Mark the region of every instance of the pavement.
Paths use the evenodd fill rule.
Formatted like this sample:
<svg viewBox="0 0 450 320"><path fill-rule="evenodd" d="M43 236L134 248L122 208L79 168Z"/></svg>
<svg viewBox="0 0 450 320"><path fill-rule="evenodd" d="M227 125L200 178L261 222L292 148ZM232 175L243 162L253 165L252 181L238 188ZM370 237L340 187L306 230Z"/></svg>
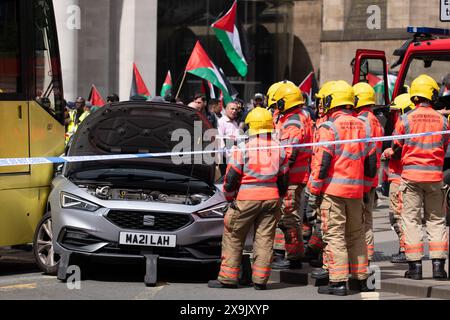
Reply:
<svg viewBox="0 0 450 320"><path fill-rule="evenodd" d="M450 280L444 281L432 280L432 263L428 256L427 236L424 229L425 256L423 263L423 280L419 281L410 279L405 279L404 274L408 268L408 264L391 264L390 259L392 254L397 254L399 248L398 239L389 222L388 212L389 214L388 199L385 197L381 197L378 205L374 212L374 225L375 251L374 260L371 265L373 267L379 267L381 282L380 291L384 293L391 293L398 294L420 298L450 299ZM296 271L272 271L272 279L275 281L281 281L291 283L314 285L316 284L315 280L310 277L310 273L313 269L308 264L304 264L304 269ZM448 273L448 258L446 264L446 270Z"/></svg>
<svg viewBox="0 0 450 320"><path fill-rule="evenodd" d="M281 271L273 271L267 291L257 291L250 287L242 287L238 290L209 289L206 285L207 281L217 277L217 268L198 267L194 268L159 267L158 284L154 287L146 287L143 283L145 272L145 265L90 265L82 269L82 279L78 287L58 281L55 277L47 276L40 273L34 262L31 252L16 250L0 251L0 300L21 300L25 299L36 300L94 300L98 299L109 300L213 300L221 301L234 300L395 300L450 299L450 281L435 281L431 279L431 260L424 260L424 280L419 281L402 278L407 268L406 264L393 264L389 262L390 256L398 251L398 243L396 235L389 225L387 199L382 199L374 214L375 248L375 260L372 265L380 267L381 286L376 292L364 293L349 290L349 296L343 297L318 295L315 280L310 277L311 268L306 262L303 270Z"/></svg>

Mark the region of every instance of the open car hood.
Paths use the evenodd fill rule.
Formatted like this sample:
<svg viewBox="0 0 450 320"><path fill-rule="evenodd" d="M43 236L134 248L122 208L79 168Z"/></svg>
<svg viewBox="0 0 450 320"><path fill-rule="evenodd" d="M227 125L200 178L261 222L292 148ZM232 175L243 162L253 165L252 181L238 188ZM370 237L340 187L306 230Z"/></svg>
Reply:
<svg viewBox="0 0 450 320"><path fill-rule="evenodd" d="M93 113L81 123L74 136L67 156L79 156L119 154L158 153L173 152L174 147L184 141L183 145L191 146L189 150L182 151L197 151L204 150L212 141L202 141L205 131L212 128L205 117L191 108L177 104L148 102L133 102L129 101L108 105ZM188 164L175 165L171 157L145 158L123 160L93 161L65 164L64 175L68 177L78 171L102 167L111 168L115 166L146 167L157 170L163 170L181 174L203 180L211 185L214 185L215 165L207 164L197 155L194 163L194 157L190 156ZM178 129L184 129L191 136L181 138L177 136L178 141L172 141L172 133ZM194 137L194 131L198 133Z"/></svg>

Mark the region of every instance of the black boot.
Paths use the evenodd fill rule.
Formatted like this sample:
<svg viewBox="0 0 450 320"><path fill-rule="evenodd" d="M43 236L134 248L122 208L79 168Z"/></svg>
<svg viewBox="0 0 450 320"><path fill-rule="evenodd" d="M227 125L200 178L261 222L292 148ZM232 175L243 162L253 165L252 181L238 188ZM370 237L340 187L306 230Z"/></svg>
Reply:
<svg viewBox="0 0 450 320"><path fill-rule="evenodd" d="M363 280L360 280L358 281L359 285L359 291L362 292L374 292L375 290L374 288L370 289L367 284L367 279Z"/></svg>
<svg viewBox="0 0 450 320"><path fill-rule="evenodd" d="M406 258L406 256L404 252L399 252L398 254L394 255L391 256L391 263L406 263L408 262Z"/></svg>
<svg viewBox="0 0 450 320"><path fill-rule="evenodd" d="M346 296L347 294L346 282L331 282L326 286L320 286L318 289L318 293L321 294L325 294L342 296Z"/></svg>
<svg viewBox="0 0 450 320"><path fill-rule="evenodd" d="M299 260L292 260L286 259L283 257L278 256L274 256L274 259L271 265L272 269L277 270L296 269L301 269L302 267L302 262Z"/></svg>
<svg viewBox="0 0 450 320"><path fill-rule="evenodd" d="M311 272L311 277L314 279L325 279L329 278L329 274L328 270L323 268L318 268L320 269L316 269Z"/></svg>
<svg viewBox="0 0 450 320"><path fill-rule="evenodd" d="M221 282L217 280L210 280L208 283L208 287L211 288L216 288L233 289L237 289L238 287L238 285L236 284L226 284Z"/></svg>
<svg viewBox="0 0 450 320"><path fill-rule="evenodd" d="M447 274L445 270L445 259L432 259L433 273L433 279L440 280L447 280Z"/></svg>
<svg viewBox="0 0 450 320"><path fill-rule="evenodd" d="M257 290L267 290L267 285L265 284L260 284L254 283L254 289Z"/></svg>
<svg viewBox="0 0 450 320"><path fill-rule="evenodd" d="M408 261L409 266L409 270L405 272L405 278L408 278L416 280L422 280L422 265L421 261Z"/></svg>

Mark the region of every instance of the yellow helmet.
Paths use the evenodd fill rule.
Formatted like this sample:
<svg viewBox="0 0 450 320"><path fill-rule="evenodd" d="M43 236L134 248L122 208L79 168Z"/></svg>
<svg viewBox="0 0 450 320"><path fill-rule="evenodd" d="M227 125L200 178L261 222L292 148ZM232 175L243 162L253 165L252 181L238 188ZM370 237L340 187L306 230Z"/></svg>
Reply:
<svg viewBox="0 0 450 320"><path fill-rule="evenodd" d="M375 105L376 101L375 94L375 92L372 86L367 83L363 82L359 82L361 83L358 83L353 86L355 97L355 108L360 108L366 106Z"/></svg>
<svg viewBox="0 0 450 320"><path fill-rule="evenodd" d="M245 122L249 127L249 136L267 133L272 133L274 129L272 113L268 110L263 108L255 108L246 116Z"/></svg>
<svg viewBox="0 0 450 320"><path fill-rule="evenodd" d="M328 89L328 92L324 98L324 112L326 113L330 110L337 107L349 105L353 107L354 106L355 98L353 87L349 85L346 81L340 80L332 83Z"/></svg>
<svg viewBox="0 0 450 320"><path fill-rule="evenodd" d="M402 114L403 114L415 108L415 104L411 101L411 97L409 93L405 93L396 97L392 103L391 102L390 108L393 110L400 110Z"/></svg>
<svg viewBox="0 0 450 320"><path fill-rule="evenodd" d="M268 104L269 108L277 107L282 113L296 106L304 104L305 102L304 98L300 89L293 83L289 81L282 81L271 86L268 91Z"/></svg>
<svg viewBox="0 0 450 320"><path fill-rule="evenodd" d="M325 83L324 83L320 89L318 93L315 94L316 101L316 105L319 106L322 102L323 98L329 94L329 89L334 82L335 81L329 81Z"/></svg>
<svg viewBox="0 0 450 320"><path fill-rule="evenodd" d="M421 97L433 102L437 100L439 91L439 87L435 80L427 75L423 74L414 79L411 85L410 92L411 98L413 102L417 101L417 97Z"/></svg>

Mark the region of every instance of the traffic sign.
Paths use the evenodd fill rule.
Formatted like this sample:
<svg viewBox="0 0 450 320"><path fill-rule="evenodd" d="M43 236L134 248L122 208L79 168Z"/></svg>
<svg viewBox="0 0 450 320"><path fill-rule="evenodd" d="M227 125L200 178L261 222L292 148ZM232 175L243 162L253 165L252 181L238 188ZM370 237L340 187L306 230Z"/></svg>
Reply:
<svg viewBox="0 0 450 320"><path fill-rule="evenodd" d="M441 0L440 3L440 21L446 22L444 21L450 21L450 0Z"/></svg>

